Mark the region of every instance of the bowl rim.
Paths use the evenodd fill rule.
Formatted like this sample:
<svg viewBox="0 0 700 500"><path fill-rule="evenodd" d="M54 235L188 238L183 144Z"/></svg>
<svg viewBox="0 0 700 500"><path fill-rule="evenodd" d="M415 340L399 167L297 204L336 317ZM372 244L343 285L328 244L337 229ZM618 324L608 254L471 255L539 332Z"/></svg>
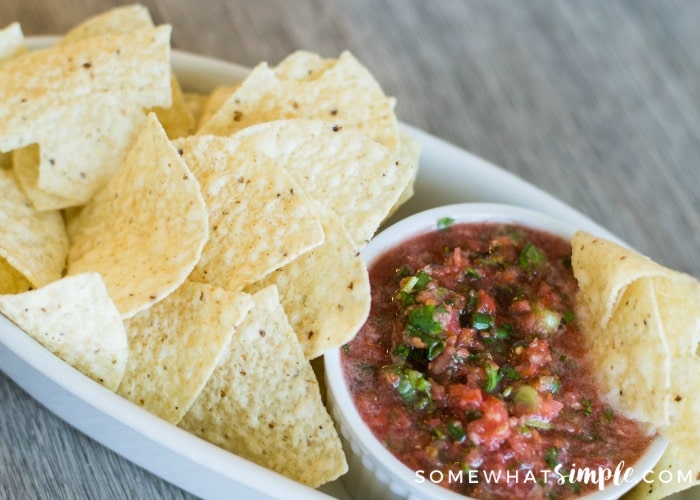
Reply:
<svg viewBox="0 0 700 500"><path fill-rule="evenodd" d="M478 203L468 202L446 205L421 211L400 220L379 232L361 252L368 267L379 257L392 248L417 236L437 229L437 221L445 217L453 219L455 224L487 222L517 224L545 231L570 239L577 230L586 230L594 234L599 232L597 226L583 227L575 226L543 213L523 207L498 203ZM342 420L338 425L350 434L348 452L354 453L357 446L366 454L372 457L377 467L412 493L429 498L465 499L469 498L433 483L427 479L419 484L416 480L416 472L404 464L383 446L364 422L355 405L345 379L340 359L342 346L325 353L324 360L327 396L337 420ZM646 472L652 469L666 449L668 443L662 437L656 437L634 465L631 481L611 485L602 490L591 492L579 498L589 500L606 500L617 499L643 479ZM600 235L627 247L622 241L610 234Z"/></svg>

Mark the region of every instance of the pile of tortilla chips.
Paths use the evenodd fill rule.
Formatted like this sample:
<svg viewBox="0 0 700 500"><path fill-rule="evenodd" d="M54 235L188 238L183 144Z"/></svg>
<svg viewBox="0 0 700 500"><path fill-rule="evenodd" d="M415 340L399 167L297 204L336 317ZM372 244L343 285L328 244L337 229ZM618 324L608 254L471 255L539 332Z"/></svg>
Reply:
<svg viewBox="0 0 700 500"><path fill-rule="evenodd" d="M26 52L19 24L0 31L0 311L53 353L98 382L167 421L231 451L315 488L345 473L347 466L336 429L322 402L319 385L309 361L351 339L368 315L370 299L368 273L359 251L391 212L411 195L419 152L416 141L399 128L392 98L386 96L368 71L349 52L331 60L306 52L295 53L273 69L263 63L245 80L203 95L183 92L170 66L170 26L155 26L146 8L132 4L86 20L47 49Z"/></svg>
<svg viewBox="0 0 700 500"><path fill-rule="evenodd" d="M577 312L596 377L609 402L617 409L657 430L669 443L667 451L653 472L629 494L629 498L662 498L700 483L700 428L697 424L700 406L696 383L700 378L700 282L691 276L668 269L626 248L583 232L579 232L572 238L572 266L580 289L577 301ZM690 482L677 481L678 473L690 478Z"/></svg>

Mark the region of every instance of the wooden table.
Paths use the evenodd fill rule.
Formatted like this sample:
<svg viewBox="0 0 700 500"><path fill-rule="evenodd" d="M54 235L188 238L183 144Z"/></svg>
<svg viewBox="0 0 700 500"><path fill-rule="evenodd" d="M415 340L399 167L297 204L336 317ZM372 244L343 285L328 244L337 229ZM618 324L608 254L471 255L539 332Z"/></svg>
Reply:
<svg viewBox="0 0 700 500"><path fill-rule="evenodd" d="M700 2L629 1L625 2L494 1L312 0L146 0L156 22L173 24L173 47L251 66L264 59L274 64L295 49L306 48L331 57L349 48L375 75L388 94L397 96L399 118L483 157L545 189L612 230L643 253L668 266L700 277L700 48ZM186 498L190 496L97 445L50 414L0 374L0 498ZM19 20L26 35L58 34L85 18L124 2L108 0L2 0L0 27Z"/></svg>

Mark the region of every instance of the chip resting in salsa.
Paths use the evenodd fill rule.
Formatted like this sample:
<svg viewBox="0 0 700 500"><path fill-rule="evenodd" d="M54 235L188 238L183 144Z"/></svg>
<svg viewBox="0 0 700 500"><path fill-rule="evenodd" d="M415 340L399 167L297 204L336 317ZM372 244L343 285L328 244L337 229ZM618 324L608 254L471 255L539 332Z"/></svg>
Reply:
<svg viewBox="0 0 700 500"><path fill-rule="evenodd" d="M655 484L640 483L635 490L636 498L658 499L693 485L677 481L661 482L658 477L662 470L685 471L690 473L693 483L700 483L700 429L697 425L700 406L696 385L700 377L700 282L693 277L667 268L627 248L584 232L578 232L572 240L572 266L580 287L578 312L596 376L610 402L619 409L654 427L670 444L655 473Z"/></svg>

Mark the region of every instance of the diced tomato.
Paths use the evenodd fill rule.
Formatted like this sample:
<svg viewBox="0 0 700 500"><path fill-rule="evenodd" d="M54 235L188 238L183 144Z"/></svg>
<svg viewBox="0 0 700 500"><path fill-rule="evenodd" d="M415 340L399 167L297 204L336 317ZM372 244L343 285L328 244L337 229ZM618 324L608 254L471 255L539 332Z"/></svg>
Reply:
<svg viewBox="0 0 700 500"><path fill-rule="evenodd" d="M562 403L554 399L551 393L540 393L539 415L543 420L550 421L557 417L563 407Z"/></svg>
<svg viewBox="0 0 700 500"><path fill-rule="evenodd" d="M482 289L477 292L476 299L476 311L482 313L494 315L496 311L496 305L494 299L487 293Z"/></svg>
<svg viewBox="0 0 700 500"><path fill-rule="evenodd" d="M518 366L518 370L524 377L532 377L538 375L541 369L552 362L552 358L547 340L536 338L523 350L524 357L526 358L525 363Z"/></svg>
<svg viewBox="0 0 700 500"><path fill-rule="evenodd" d="M496 449L510 436L511 432L508 413L502 401L490 395L484 399L478 410L482 413L482 417L467 424L467 431L469 439L476 444L481 446L488 450L492 451Z"/></svg>
<svg viewBox="0 0 700 500"><path fill-rule="evenodd" d="M477 409L481 405L483 398L481 389L464 384L453 384L448 387L448 402L449 406L457 410L467 411Z"/></svg>
<svg viewBox="0 0 700 500"><path fill-rule="evenodd" d="M532 305L530 301L522 299L514 301L511 305L510 309L513 314L519 315L529 313L532 309Z"/></svg>

